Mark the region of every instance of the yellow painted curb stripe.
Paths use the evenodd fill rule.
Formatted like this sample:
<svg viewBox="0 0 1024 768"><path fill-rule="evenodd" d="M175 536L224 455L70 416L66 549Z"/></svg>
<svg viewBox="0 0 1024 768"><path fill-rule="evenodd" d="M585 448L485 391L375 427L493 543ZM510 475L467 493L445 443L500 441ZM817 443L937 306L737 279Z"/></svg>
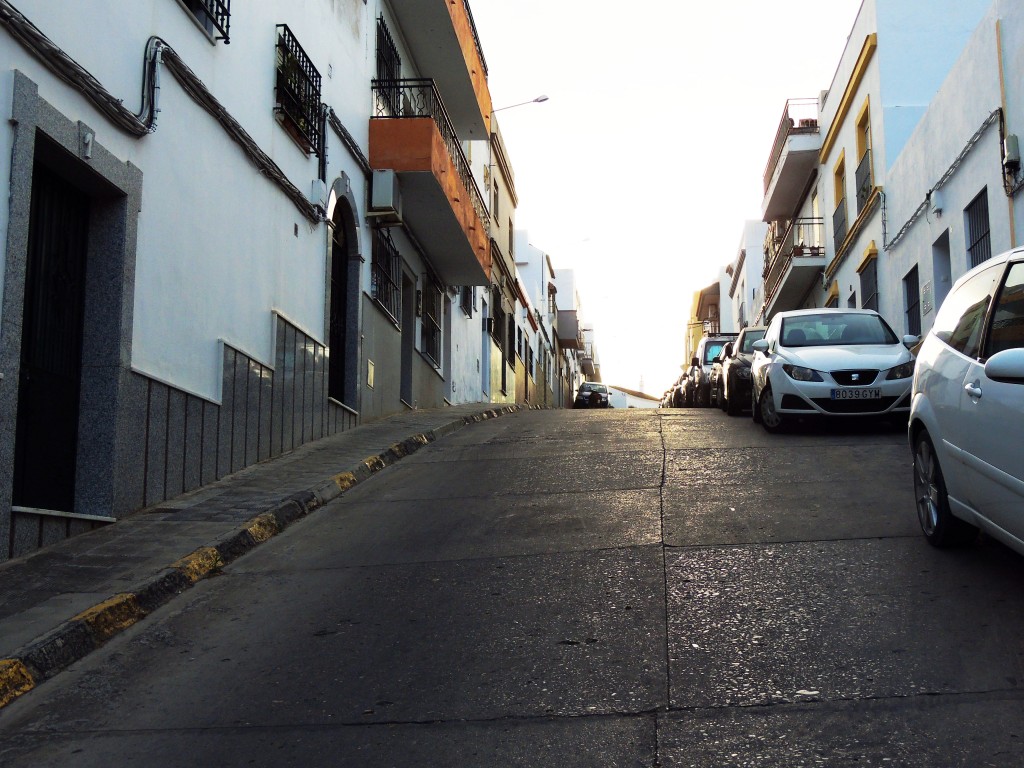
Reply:
<svg viewBox="0 0 1024 768"><path fill-rule="evenodd" d="M31 690L35 685L35 680L21 661L17 659L0 659L0 708L5 706L16 698Z"/></svg>
<svg viewBox="0 0 1024 768"><path fill-rule="evenodd" d="M355 476L352 472L343 472L333 477L332 479L339 488L340 490L345 491L353 487L357 484L357 480Z"/></svg>
<svg viewBox="0 0 1024 768"><path fill-rule="evenodd" d="M223 565L219 554L214 547L203 547L174 563L173 567L183 571L193 584Z"/></svg>
<svg viewBox="0 0 1024 768"><path fill-rule="evenodd" d="M383 469L386 465L379 455L367 458L364 462L364 465L373 473L377 472Z"/></svg>
<svg viewBox="0 0 1024 768"><path fill-rule="evenodd" d="M247 530L253 538L255 542L260 543L268 540L280 532L280 528L275 517L271 513L266 513L252 520Z"/></svg>
<svg viewBox="0 0 1024 768"><path fill-rule="evenodd" d="M74 617L73 621L81 621L87 624L101 640L106 640L123 630L132 625L145 615L135 595L130 593L122 593L92 607Z"/></svg>

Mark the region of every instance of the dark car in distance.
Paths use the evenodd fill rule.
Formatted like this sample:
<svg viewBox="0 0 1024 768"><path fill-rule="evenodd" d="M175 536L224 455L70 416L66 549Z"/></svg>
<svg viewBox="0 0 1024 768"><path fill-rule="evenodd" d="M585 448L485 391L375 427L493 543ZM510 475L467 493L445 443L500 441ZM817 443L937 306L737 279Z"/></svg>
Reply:
<svg viewBox="0 0 1024 768"><path fill-rule="evenodd" d="M750 374L754 342L764 337L766 329L763 325L743 328L734 342L726 344L718 358L716 358L711 375L711 401L730 415L739 415L743 409L749 405L751 400L751 379Z"/></svg>
<svg viewBox="0 0 1024 768"><path fill-rule="evenodd" d="M574 401L574 408L609 408L609 392L607 386L604 384L592 382L584 382L580 386Z"/></svg>

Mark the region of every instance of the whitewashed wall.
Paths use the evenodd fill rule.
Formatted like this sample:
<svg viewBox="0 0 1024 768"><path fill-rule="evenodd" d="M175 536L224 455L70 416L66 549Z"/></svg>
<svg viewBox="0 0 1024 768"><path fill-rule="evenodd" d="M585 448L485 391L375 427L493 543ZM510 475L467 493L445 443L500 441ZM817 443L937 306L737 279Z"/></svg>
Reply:
<svg viewBox="0 0 1024 768"><path fill-rule="evenodd" d="M1010 133L1024 129L1024 106L1014 87L1024 73L1021 48L1024 43L1024 9L1017 3L1000 0L994 3L975 31L892 168L887 184L892 237L902 228L1001 102L997 49L996 22L1001 20L1006 81L1009 85L1006 122ZM1009 201L1003 190L998 122L988 127L940 190L944 210L940 213L930 211L917 219L887 254L885 289L881 297L888 317L900 318L905 308L902 278L917 264L922 295L922 333L930 329L939 301L954 280L969 269L964 210L984 188L988 194L992 256L1011 247ZM934 270L933 248L944 237L948 237L951 273L947 282Z"/></svg>
<svg viewBox="0 0 1024 768"><path fill-rule="evenodd" d="M257 360L273 365L272 309L278 311L313 338L324 342L326 225L310 224L276 186L260 175L214 119L196 105L166 71L162 73L161 108L155 133L138 140L118 131L82 97L13 45L4 47L0 69L18 68L39 85L40 96L70 118L83 120L97 131L96 142L143 171L143 204L139 218L132 359L133 368L189 392L219 402L222 373L221 339ZM48 0L19 0L18 9L127 105L137 109L141 87L142 58L147 38L157 34L170 45L301 191L309 190L318 173L318 158L306 155L273 118L276 24L287 23L323 77L322 99L334 109L365 151L369 116L370 40L377 3L358 0L297 0L243 4L231 13L231 45L213 44L178 3L165 0L97 0L87 3L62 3L59 15ZM333 133L328 130L329 184L343 170L353 179L358 204L363 205L362 173ZM5 165L13 135L6 123L0 127ZM360 251L369 253L368 228L362 227Z"/></svg>

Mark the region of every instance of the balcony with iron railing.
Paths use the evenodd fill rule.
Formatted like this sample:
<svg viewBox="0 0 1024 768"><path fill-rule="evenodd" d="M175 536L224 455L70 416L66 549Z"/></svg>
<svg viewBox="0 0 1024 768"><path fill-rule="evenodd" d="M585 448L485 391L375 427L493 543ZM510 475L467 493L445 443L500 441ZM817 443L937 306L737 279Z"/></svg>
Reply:
<svg viewBox="0 0 1024 768"><path fill-rule="evenodd" d="M487 78L487 67L479 35L467 0L404 0L390 5L411 60L416 62L417 72L431 75L444 99L451 120L464 139L486 140L490 132L490 117L493 110Z"/></svg>
<svg viewBox="0 0 1024 768"><path fill-rule="evenodd" d="M217 39L223 40L226 44L230 42L229 32L230 22L230 0L185 0L185 6L195 15L201 26Z"/></svg>
<svg viewBox="0 0 1024 768"><path fill-rule="evenodd" d="M413 231L424 233L421 242L442 278L452 285L484 285L488 282L491 260L486 227L487 208L439 91L432 79L373 80L374 109L369 135L369 163L374 170L394 170L399 176L403 202L403 217Z"/></svg>
<svg viewBox="0 0 1024 768"><path fill-rule="evenodd" d="M789 99L786 104L763 176L764 199L762 206L765 221L789 217L798 206L800 198L817 166L817 155L821 145L818 121L818 99Z"/></svg>
<svg viewBox="0 0 1024 768"><path fill-rule="evenodd" d="M764 302L770 314L780 310L795 308L817 279L826 263L825 249L823 245L824 233L824 220L819 217L806 217L770 224L765 241L766 264L763 272L764 284Z"/></svg>

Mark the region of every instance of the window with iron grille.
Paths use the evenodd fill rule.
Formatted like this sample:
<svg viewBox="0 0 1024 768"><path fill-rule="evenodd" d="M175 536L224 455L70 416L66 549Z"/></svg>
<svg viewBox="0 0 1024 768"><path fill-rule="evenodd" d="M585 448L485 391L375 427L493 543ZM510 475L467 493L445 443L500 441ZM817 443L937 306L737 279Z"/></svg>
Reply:
<svg viewBox="0 0 1024 768"><path fill-rule="evenodd" d="M501 292L499 286L491 285L491 299L493 322L490 327L490 334L499 347L504 351L505 315L501 303Z"/></svg>
<svg viewBox="0 0 1024 768"><path fill-rule="evenodd" d="M226 43L230 43L229 34L230 10L230 0L183 0L184 5L196 18L201 26L212 36Z"/></svg>
<svg viewBox="0 0 1024 768"><path fill-rule="evenodd" d="M441 320L442 290L436 282L429 278L425 278L423 293L423 316L421 346L423 352L436 366L440 366L441 352Z"/></svg>
<svg viewBox="0 0 1024 768"><path fill-rule="evenodd" d="M401 60L398 49L382 15L378 19L376 37L376 79L383 85L379 91L379 97L388 115L393 116L401 115L401 87L399 83L401 76Z"/></svg>
<svg viewBox="0 0 1024 768"><path fill-rule="evenodd" d="M856 170L855 181L857 188L857 208L858 214L861 212L869 199L874 188L872 183L871 164L871 149L866 149L860 161Z"/></svg>
<svg viewBox="0 0 1024 768"><path fill-rule="evenodd" d="M920 290L917 266L914 266L903 280L904 288L906 325L907 333L914 335L921 335Z"/></svg>
<svg viewBox="0 0 1024 768"><path fill-rule="evenodd" d="M472 316L475 303L475 298L474 294L475 290L473 286L462 286L460 293L460 305L463 312L470 317Z"/></svg>
<svg viewBox="0 0 1024 768"><path fill-rule="evenodd" d="M401 257L391 238L390 231L386 228L379 228L374 230L372 246L371 289L373 300L398 324L401 304Z"/></svg>
<svg viewBox="0 0 1024 768"><path fill-rule="evenodd" d="M839 203L833 215L834 247L837 253L840 249L845 241L848 229L846 202L844 197Z"/></svg>
<svg viewBox="0 0 1024 768"><path fill-rule="evenodd" d="M276 96L276 111L284 127L307 152L321 156L323 151L324 120L321 105L321 76L286 24L278 26Z"/></svg>
<svg viewBox="0 0 1024 768"><path fill-rule="evenodd" d="M860 291L863 297L862 308L878 311L877 261L874 259L870 259L860 274Z"/></svg>
<svg viewBox="0 0 1024 768"><path fill-rule="evenodd" d="M986 188L969 204L965 212L968 245L967 249L969 265L972 268L988 260L991 256L990 230L989 213Z"/></svg>
<svg viewBox="0 0 1024 768"><path fill-rule="evenodd" d="M508 221L508 250L510 257L514 257L514 233L513 222L511 218Z"/></svg>

